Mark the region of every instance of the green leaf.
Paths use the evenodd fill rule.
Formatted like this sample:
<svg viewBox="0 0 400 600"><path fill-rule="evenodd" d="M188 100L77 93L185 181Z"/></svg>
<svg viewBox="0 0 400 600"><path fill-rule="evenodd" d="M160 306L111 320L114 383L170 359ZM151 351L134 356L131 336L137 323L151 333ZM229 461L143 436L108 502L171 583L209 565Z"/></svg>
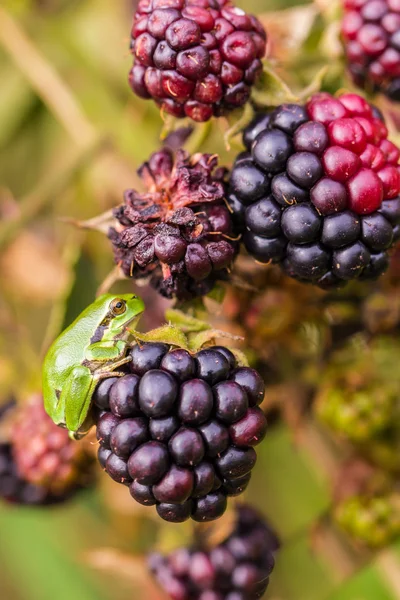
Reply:
<svg viewBox="0 0 400 600"><path fill-rule="evenodd" d="M165 313L166 320L172 325L178 327L187 333L192 332L197 332L204 331L210 329L210 325L206 322L199 319L195 317L193 317L178 309L168 309Z"/></svg>
<svg viewBox="0 0 400 600"><path fill-rule="evenodd" d="M144 342L159 342L187 349L189 348L188 340L185 334L177 327L170 325L164 325L147 333L135 332L129 332L137 339Z"/></svg>
<svg viewBox="0 0 400 600"><path fill-rule="evenodd" d="M308 86L302 90L299 94L299 100L305 101L311 96L316 93L320 91L322 87L322 83L329 70L329 66L325 66L319 70L314 77Z"/></svg>
<svg viewBox="0 0 400 600"><path fill-rule="evenodd" d="M228 128L224 134L224 141L227 151L230 151L231 147L231 141L249 124L252 119L254 115L254 111L250 103L246 103L244 107L238 109L231 112L227 117L228 124Z"/></svg>
<svg viewBox="0 0 400 600"><path fill-rule="evenodd" d="M252 99L259 107L274 107L286 102L298 102L298 97L293 94L289 87L274 70L268 62L264 62L263 67L263 72L257 86L253 90L252 95Z"/></svg>

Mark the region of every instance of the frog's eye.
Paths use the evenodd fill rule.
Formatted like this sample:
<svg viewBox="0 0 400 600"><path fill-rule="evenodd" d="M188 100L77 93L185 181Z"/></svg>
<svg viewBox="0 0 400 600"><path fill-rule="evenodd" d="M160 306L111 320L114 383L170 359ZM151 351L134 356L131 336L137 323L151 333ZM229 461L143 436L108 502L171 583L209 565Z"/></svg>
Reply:
<svg viewBox="0 0 400 600"><path fill-rule="evenodd" d="M114 316L118 316L123 314L126 310L126 304L124 300L117 298L115 298L110 304L110 309Z"/></svg>

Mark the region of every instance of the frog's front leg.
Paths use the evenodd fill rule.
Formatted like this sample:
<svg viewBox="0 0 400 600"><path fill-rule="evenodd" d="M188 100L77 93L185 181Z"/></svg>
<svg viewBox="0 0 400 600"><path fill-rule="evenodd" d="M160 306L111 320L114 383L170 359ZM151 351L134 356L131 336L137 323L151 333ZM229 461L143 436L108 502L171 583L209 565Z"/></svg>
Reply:
<svg viewBox="0 0 400 600"><path fill-rule="evenodd" d="M128 345L126 341L122 340L111 340L109 341L102 341L94 343L87 347L85 354L86 360L90 362L104 362L119 361L123 359ZM131 360L128 356L124 362L128 362Z"/></svg>

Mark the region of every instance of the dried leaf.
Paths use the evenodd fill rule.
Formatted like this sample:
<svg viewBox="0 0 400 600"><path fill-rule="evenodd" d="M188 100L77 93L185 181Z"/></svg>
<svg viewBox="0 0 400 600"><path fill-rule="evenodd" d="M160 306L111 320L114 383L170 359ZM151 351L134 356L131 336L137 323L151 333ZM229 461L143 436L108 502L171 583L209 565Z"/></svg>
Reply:
<svg viewBox="0 0 400 600"><path fill-rule="evenodd" d="M110 227L114 226L117 220L114 218L113 209L111 209L93 218L84 221L80 221L76 219L68 217L61 218L60 220L64 222L75 226L82 229L94 230L107 235Z"/></svg>

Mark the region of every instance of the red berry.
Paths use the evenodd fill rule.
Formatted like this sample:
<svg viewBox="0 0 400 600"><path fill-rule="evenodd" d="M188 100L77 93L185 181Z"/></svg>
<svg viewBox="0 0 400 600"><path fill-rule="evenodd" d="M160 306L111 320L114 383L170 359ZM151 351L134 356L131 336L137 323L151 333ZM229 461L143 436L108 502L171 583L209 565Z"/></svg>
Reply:
<svg viewBox="0 0 400 600"><path fill-rule="evenodd" d="M380 208L383 198L383 187L381 181L373 170L365 168L363 168L347 182L347 189L349 206L351 210L358 214L369 214Z"/></svg>
<svg viewBox="0 0 400 600"><path fill-rule="evenodd" d="M186 116L198 122L208 121L213 115L219 116L245 104L250 97L250 87L257 81L262 71L261 59L266 52L266 34L260 22L232 4L231 0L197 0L195 4L190 0L154 0L147 2L139 2L132 30L132 46L135 59L134 68L130 74L129 80L132 90L142 98L153 98L161 109L179 118Z"/></svg>

